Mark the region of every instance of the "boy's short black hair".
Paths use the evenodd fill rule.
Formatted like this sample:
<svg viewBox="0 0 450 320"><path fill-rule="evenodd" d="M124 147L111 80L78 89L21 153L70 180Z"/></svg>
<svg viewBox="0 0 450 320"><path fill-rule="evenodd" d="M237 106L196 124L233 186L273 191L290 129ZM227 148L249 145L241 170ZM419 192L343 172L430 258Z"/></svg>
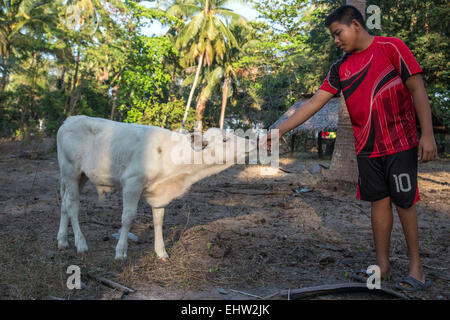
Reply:
<svg viewBox="0 0 450 320"><path fill-rule="evenodd" d="M327 16L325 20L325 25L328 29L332 23L337 21L337 22L345 24L349 26L354 18L358 22L366 29L365 21L362 15L358 9L353 6L349 5L345 5L340 7Z"/></svg>

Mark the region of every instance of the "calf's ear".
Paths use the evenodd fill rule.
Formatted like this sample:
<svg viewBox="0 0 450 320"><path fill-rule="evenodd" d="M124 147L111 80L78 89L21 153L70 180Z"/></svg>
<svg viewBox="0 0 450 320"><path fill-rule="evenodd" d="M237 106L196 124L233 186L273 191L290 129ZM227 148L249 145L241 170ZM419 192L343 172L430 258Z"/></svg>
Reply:
<svg viewBox="0 0 450 320"><path fill-rule="evenodd" d="M202 149L206 148L208 145L208 141L206 139L202 139Z"/></svg>
<svg viewBox="0 0 450 320"><path fill-rule="evenodd" d="M208 141L205 139L203 139L202 135L197 133L192 133L191 136L191 147L196 151L198 151L205 148L208 144Z"/></svg>

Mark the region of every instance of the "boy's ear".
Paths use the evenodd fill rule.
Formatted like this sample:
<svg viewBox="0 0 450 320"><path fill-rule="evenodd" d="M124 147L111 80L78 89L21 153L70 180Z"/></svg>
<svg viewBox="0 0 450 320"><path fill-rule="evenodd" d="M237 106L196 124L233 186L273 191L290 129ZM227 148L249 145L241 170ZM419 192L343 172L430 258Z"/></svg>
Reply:
<svg viewBox="0 0 450 320"><path fill-rule="evenodd" d="M352 19L352 23L350 23L356 27L356 28L365 29L358 20L354 19Z"/></svg>

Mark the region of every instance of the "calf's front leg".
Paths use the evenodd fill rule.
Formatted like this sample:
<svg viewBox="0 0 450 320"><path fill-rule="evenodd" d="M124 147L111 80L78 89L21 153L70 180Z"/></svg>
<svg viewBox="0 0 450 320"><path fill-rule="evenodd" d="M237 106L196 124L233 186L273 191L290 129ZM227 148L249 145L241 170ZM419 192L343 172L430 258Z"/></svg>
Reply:
<svg viewBox="0 0 450 320"><path fill-rule="evenodd" d="M158 208L152 207L153 221L154 227L155 237L154 241L155 251L159 259L163 260L164 262L169 257L165 249L165 247L163 237L163 230L162 228L163 224L164 212L164 208Z"/></svg>
<svg viewBox="0 0 450 320"><path fill-rule="evenodd" d="M123 188L123 203L122 224L119 241L116 247L116 251L115 260L122 260L127 258L128 238L128 234L132 223L135 217L136 217L138 204L142 191L142 187L138 183L130 181Z"/></svg>

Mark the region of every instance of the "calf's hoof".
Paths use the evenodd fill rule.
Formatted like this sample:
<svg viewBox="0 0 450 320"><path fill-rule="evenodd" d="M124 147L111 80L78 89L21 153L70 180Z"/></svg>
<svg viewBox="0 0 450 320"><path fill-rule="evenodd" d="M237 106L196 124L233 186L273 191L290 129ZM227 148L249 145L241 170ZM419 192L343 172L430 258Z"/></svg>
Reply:
<svg viewBox="0 0 450 320"><path fill-rule="evenodd" d="M122 261L127 259L127 255L123 253L121 254L116 253L115 257L115 261L116 260Z"/></svg>
<svg viewBox="0 0 450 320"><path fill-rule="evenodd" d="M88 247L85 240L83 238L81 241L81 239L77 241L76 241L75 245L77 249L77 253L82 254L80 253L84 253L88 251Z"/></svg>
<svg viewBox="0 0 450 320"><path fill-rule="evenodd" d="M77 247L77 253L80 254L86 253L88 250L88 248L85 244L85 246L81 246Z"/></svg>
<svg viewBox="0 0 450 320"><path fill-rule="evenodd" d="M65 249L69 247L69 244L67 240L58 240L58 249Z"/></svg>
<svg viewBox="0 0 450 320"><path fill-rule="evenodd" d="M124 250L119 248L117 249L116 250L115 260L123 260L127 259L127 255L126 250Z"/></svg>
<svg viewBox="0 0 450 320"><path fill-rule="evenodd" d="M169 258L169 254L168 256L167 252L164 251L162 254L157 254L159 261L166 262L167 262Z"/></svg>

